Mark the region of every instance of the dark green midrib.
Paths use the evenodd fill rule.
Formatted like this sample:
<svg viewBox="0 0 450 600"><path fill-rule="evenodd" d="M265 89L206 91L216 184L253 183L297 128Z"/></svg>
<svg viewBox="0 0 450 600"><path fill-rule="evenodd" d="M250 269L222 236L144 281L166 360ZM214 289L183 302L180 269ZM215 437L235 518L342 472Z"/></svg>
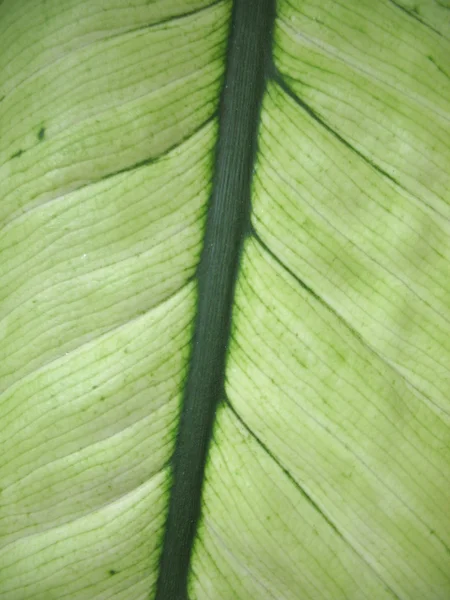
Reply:
<svg viewBox="0 0 450 600"><path fill-rule="evenodd" d="M198 271L198 302L190 362L172 467L173 478L158 577L156 600L183 600L188 597L187 588L191 551L200 514L202 486L207 453L217 407L224 388L225 363L230 332L232 305L242 243L249 228L251 185L261 104L271 52L272 27L275 13L275 0L234 0L228 47L226 69L219 110L219 131L215 160L212 191L208 209L202 254Z"/></svg>

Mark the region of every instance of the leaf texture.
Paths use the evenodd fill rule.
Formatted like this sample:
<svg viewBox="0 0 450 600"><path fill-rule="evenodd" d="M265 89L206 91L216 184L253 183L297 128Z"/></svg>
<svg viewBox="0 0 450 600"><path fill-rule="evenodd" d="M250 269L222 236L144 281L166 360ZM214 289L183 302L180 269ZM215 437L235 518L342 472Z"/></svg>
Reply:
<svg viewBox="0 0 450 600"><path fill-rule="evenodd" d="M229 99L246 90L251 77L238 75L245 48L235 47L237 75L230 74L231 45L241 2L202 0L61 0L4 0L0 5L0 471L0 597L6 600L98 599L221 600L447 600L450 594L450 286L448 277L450 258L450 13L446 2L397 0L277 0L265 69L261 107L231 109L236 132L223 125ZM199 315L205 304L232 322L219 338L227 363L218 383L211 440L205 426L184 419L196 342L206 358L211 349L198 334ZM184 559L171 553L170 528L178 529L177 458L184 440L193 449L206 439L203 483L184 502L200 505ZM242 126L251 120L257 137L246 155L252 172L249 205L230 226L218 217L212 235L211 212L219 180L226 208L239 169L219 162L220 148L242 147ZM207 295L200 278L222 277L203 258L228 228L239 228L238 267L230 298ZM162 593L161 580L176 576L178 560L184 561L186 580L174 597ZM250 0L248 6L271 6L261 0Z"/></svg>

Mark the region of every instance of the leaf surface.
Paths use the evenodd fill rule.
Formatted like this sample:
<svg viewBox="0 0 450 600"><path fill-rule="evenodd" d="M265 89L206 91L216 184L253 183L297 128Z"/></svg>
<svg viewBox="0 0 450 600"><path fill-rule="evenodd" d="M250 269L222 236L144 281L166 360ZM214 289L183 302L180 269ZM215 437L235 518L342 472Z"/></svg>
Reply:
<svg viewBox="0 0 450 600"><path fill-rule="evenodd" d="M450 212L450 12L446 2L397 0L359 1L265 0L54 1L6 0L0 6L0 442L0 596L6 600L174 599L446 600L450 594L450 418L449 391L450 339Z"/></svg>

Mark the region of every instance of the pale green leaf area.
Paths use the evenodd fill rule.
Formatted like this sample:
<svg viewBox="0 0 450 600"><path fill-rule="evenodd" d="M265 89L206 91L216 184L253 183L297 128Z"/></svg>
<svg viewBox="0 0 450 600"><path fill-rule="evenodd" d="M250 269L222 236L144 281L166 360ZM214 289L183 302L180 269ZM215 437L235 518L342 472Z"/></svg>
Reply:
<svg viewBox="0 0 450 600"><path fill-rule="evenodd" d="M238 283L226 386L229 405L219 411L204 493L204 516L195 547L191 583L191 598L354 598L447 599L450 595L450 462L449 441L450 293L449 283L450 235L448 204L450 188L450 79L426 58L432 52L437 63L449 67L450 43L386 3L313 3L280 1L274 49L276 63L290 85L328 127L313 118L275 83L270 83L264 99L254 188L252 221L258 238L247 242Z"/></svg>
<svg viewBox="0 0 450 600"><path fill-rule="evenodd" d="M245 239L236 285L223 400L217 412L203 486L201 516L192 553L188 588L190 600L443 600L450 598L450 13L447 1L278 0L272 58L281 78L269 80L264 94L252 188L251 234ZM218 112L232 3L195 0L61 0L6 0L0 6L0 585L1 600L142 600L154 597L171 482L170 459L174 450L197 305L196 277L213 174Z"/></svg>
<svg viewBox="0 0 450 600"><path fill-rule="evenodd" d="M170 476L167 465L173 450L182 385L188 357L196 294L193 278L201 247L205 207L209 195L219 87L223 71L229 8L220 4L196 13L205 2L163 2L124 7L122 2L9 3L0 6L2 61L10 51L10 69L1 70L3 100L0 104L1 207L0 260L0 391L1 418L0 513L0 597L7 599L145 598L155 584ZM47 6L51 12L41 22L32 11L45 12ZM33 37L35 64L27 58ZM11 30L15 42L10 46L5 32ZM59 36L65 31L67 46L60 45ZM30 71L23 78L21 59Z"/></svg>
<svg viewBox="0 0 450 600"><path fill-rule="evenodd" d="M433 3L428 0L396 0L396 5L401 8L409 12L412 17L444 36L449 37L450 25L450 0L435 0Z"/></svg>
<svg viewBox="0 0 450 600"><path fill-rule="evenodd" d="M60 0L56 2L48 0L2 0L0 28L0 38L2 42L2 52L0 56L0 69L2 76L0 87L2 95L13 91L19 84L52 66L66 56L98 41L106 40L130 32L147 29L151 26L211 5L211 0L129 0L125 3L121 0L93 0L89 2L77 0Z"/></svg>
<svg viewBox="0 0 450 600"><path fill-rule="evenodd" d="M145 27L96 40L65 55L55 62L46 63L5 97L2 103L2 143L0 176L4 179L0 218L7 222L22 212L140 162L154 159L178 144L212 117L215 111L223 66L224 34L228 31L223 8L219 5L202 13L159 25ZM12 161L10 156L22 159ZM205 36L205 28L211 35Z"/></svg>

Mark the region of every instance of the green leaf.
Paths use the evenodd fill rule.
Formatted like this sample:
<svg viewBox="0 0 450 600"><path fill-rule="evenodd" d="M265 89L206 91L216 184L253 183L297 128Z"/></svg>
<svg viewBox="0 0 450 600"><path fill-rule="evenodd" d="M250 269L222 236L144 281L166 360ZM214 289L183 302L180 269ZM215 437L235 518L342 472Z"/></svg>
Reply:
<svg viewBox="0 0 450 600"><path fill-rule="evenodd" d="M3 0L0 4L0 593L2 600L118 599L197 600L447 600L450 596L450 207L450 6L447 0L125 0Z"/></svg>

